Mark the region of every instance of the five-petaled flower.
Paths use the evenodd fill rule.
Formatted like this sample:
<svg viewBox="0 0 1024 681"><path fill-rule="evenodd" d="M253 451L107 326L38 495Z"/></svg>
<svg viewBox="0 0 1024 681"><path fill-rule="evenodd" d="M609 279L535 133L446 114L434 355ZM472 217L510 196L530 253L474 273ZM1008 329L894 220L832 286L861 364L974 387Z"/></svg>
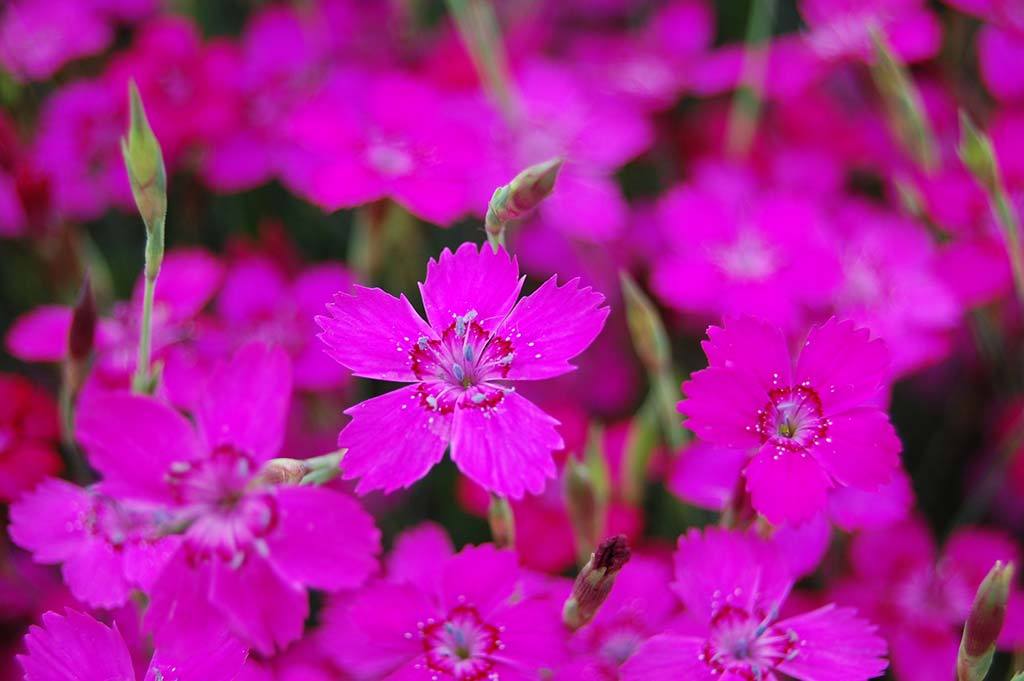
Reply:
<svg viewBox="0 0 1024 681"><path fill-rule="evenodd" d="M586 349L601 330L609 310L601 305L604 297L574 279L560 287L553 276L536 291L517 302L523 283L516 260L500 249L497 253L466 242L453 253L446 249L437 261L431 260L420 288L428 322L424 322L404 296L396 298L378 289L357 287L354 295L339 293L328 307L330 316L316 318L324 331L320 336L332 357L362 377L411 383L404 387L359 404L346 411L353 419L339 434L338 446L347 449L343 467L345 478L360 478L357 491L393 490L418 480L439 461L450 442L452 459L463 473L493 493L518 498L526 492L539 493L556 470L551 453L563 445L556 428L557 422L515 391L512 381L550 378L573 370L568 361Z"/></svg>
<svg viewBox="0 0 1024 681"><path fill-rule="evenodd" d="M714 444L755 451L744 469L746 484L756 510L773 522L800 521L809 518L826 505L826 492L834 486L873 490L889 481L898 466L901 443L879 402L888 376L888 352L880 340L870 340L868 330L855 328L852 322L831 320L809 332L794 368L781 330L754 318L744 317L727 321L723 327L710 327L703 348L709 360L709 367L695 373L682 387L687 399L680 403L680 411L688 416L687 426L702 439Z"/></svg>

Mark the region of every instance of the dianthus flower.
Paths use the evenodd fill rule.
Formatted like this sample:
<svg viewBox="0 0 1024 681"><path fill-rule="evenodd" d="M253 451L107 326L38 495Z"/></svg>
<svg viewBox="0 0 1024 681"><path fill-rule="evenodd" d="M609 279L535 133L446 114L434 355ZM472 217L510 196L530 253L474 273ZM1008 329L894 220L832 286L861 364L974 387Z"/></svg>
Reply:
<svg viewBox="0 0 1024 681"><path fill-rule="evenodd" d="M683 603L690 622L685 634L665 633L651 638L639 648L620 670L623 681L666 681L683 678L689 681L715 681L722 679L777 681L782 676L811 681L862 681L878 676L886 669L885 642L876 635L874 626L858 616L854 609L831 606L779 620L779 613L795 581L774 545L747 533L710 529L702 533L696 529L680 538L675 557L675 591Z"/></svg>
<svg viewBox="0 0 1024 681"><path fill-rule="evenodd" d="M573 370L568 361L587 348L601 330L608 312L601 295L579 285L577 278L559 287L553 276L536 291L516 303L523 283L515 260L503 250L496 253L467 242L453 254L446 249L438 261L430 260L425 281L420 287L429 324L423 321L404 296L396 298L378 289L356 287L354 294L337 294L328 306L330 317L317 317L329 355L359 376L412 384L356 405L346 412L353 420L339 433L339 447L347 449L342 470L346 478L360 478L357 491L392 490L412 484L437 463L450 443L452 459L462 472L489 491L516 498L543 490L545 479L556 474L551 452L563 445L553 419L515 391L510 382L550 378Z"/></svg>
<svg viewBox="0 0 1024 681"><path fill-rule="evenodd" d="M794 368L783 333L777 328L748 316L727 321L724 327L710 327L703 345L710 367L693 374L683 387L686 398L678 407L688 417L687 426L706 442L755 452L743 470L754 509L774 523L806 520L825 507L828 489L837 486L873 490L890 481L899 463L900 442L885 412L878 405L887 380L888 352L880 340L870 340L868 330L854 328L853 322L832 319L810 331Z"/></svg>
<svg viewBox="0 0 1024 681"><path fill-rule="evenodd" d="M390 680L491 681L538 678L541 669L552 669L563 659L565 634L559 614L560 603L547 595L523 594L522 573L514 552L499 550L490 545L468 546L454 556L446 537L428 526L402 536L389 563L389 576L331 604L325 616L324 645L343 667L359 678L382 678Z"/></svg>
<svg viewBox="0 0 1024 681"><path fill-rule="evenodd" d="M359 586L375 568L380 536L370 516L350 497L334 490L310 486L273 486L262 484L258 476L261 465L276 455L281 445L291 391L291 371L286 353L255 342L240 349L233 359L213 373L197 409L195 426L176 410L152 398L116 393L102 394L80 405L76 431L91 463L103 476L102 489L112 496L164 505L183 532L181 544L152 586L148 620L159 645L183 627L211 626L226 620L234 633L258 650L267 654L301 636L309 608L305 586L329 590Z"/></svg>
<svg viewBox="0 0 1024 681"><path fill-rule="evenodd" d="M49 611L42 616L43 626L32 626L24 639L27 654L17 656L27 681L135 681L140 678L149 681L230 681L235 679L246 659L246 649L224 632L212 637L201 637L183 627L173 642L157 648L143 676L136 673L129 648L116 625L109 627L86 614L67 608L64 615Z"/></svg>

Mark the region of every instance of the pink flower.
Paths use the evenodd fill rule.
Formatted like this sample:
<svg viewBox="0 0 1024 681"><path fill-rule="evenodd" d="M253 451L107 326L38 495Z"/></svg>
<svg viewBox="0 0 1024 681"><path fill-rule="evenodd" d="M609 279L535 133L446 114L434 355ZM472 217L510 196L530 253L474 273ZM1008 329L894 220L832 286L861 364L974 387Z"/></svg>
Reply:
<svg viewBox="0 0 1024 681"><path fill-rule="evenodd" d="M454 254L446 249L438 261L429 261L426 279L420 288L429 324L422 320L405 297L396 298L380 290L356 287L354 294L337 294L328 308L331 317L317 317L329 355L359 376L412 384L354 406L346 412L353 420L339 433L339 447L348 448L342 469L346 478L360 478L357 491L404 488L425 475L451 445L451 457L462 472L491 492L519 499L527 491L538 494L556 470L550 453L563 445L552 418L517 393L509 382L550 378L573 370L568 360L583 352L601 330L608 312L601 295L580 286L578 278L558 287L555 276L517 303L522 284L516 261L503 250L496 253L466 242Z"/></svg>
<svg viewBox="0 0 1024 681"><path fill-rule="evenodd" d="M114 38L113 28L87 2L75 0L11 0L0 14L0 63L18 79L33 80L45 80L54 74L65 64L76 59L100 52L107 48Z"/></svg>
<svg viewBox="0 0 1024 681"><path fill-rule="evenodd" d="M124 604L133 589L149 589L171 555L178 548L178 537L160 537L158 522L167 515L158 506L120 501L105 495L97 489L85 489L59 479L50 479L11 506L9 531L14 543L32 552L35 561L46 564L62 564L63 579L77 599L94 607L113 608Z"/></svg>
<svg viewBox="0 0 1024 681"><path fill-rule="evenodd" d="M867 330L856 328L852 322L832 320L811 330L794 366L780 329L749 317L728 320L724 327L710 327L703 346L710 366L693 374L682 388L687 398L678 407L688 417L687 426L702 439L713 444L755 452L743 470L754 509L773 522L804 521L825 507L828 490L837 486L873 490L888 482L899 464L900 442L884 411L877 406L887 384L888 356L884 343L870 339Z"/></svg>
<svg viewBox="0 0 1024 681"><path fill-rule="evenodd" d="M56 405L49 395L20 376L0 373L0 502L11 502L44 479L59 472L62 467L58 446L60 430Z"/></svg>
<svg viewBox="0 0 1024 681"><path fill-rule="evenodd" d="M981 75L989 91L1000 100L1011 102L1024 100L1024 78L1014 64L1019 64L1024 57L1024 32L1017 32L997 26L983 26L978 36L978 56Z"/></svg>
<svg viewBox="0 0 1024 681"><path fill-rule="evenodd" d="M654 291L669 307L706 316L753 314L792 330L800 320L805 310L824 307L838 282L835 246L824 238L822 214L814 203L786 192L759 192L745 173L708 167L697 185L674 189L662 199L657 222L669 247L654 261L651 284Z"/></svg>
<svg viewBox="0 0 1024 681"><path fill-rule="evenodd" d="M815 51L824 59L855 59L869 63L873 60L873 47L869 32L872 27L882 32L891 44L895 53L905 61L912 62L933 58L940 48L942 35L941 25L937 17L928 9L924 0L800 0L800 10L810 29L807 39Z"/></svg>
<svg viewBox="0 0 1024 681"><path fill-rule="evenodd" d="M420 218L446 227L464 215L483 213L492 190L507 179L491 174L481 179L487 141L485 126L492 116L476 99L441 93L425 81L400 72L366 72L340 69L327 78L319 92L290 115L285 127L291 151L283 167L283 182L296 193L329 210L355 207L389 197Z"/></svg>
<svg viewBox="0 0 1024 681"><path fill-rule="evenodd" d="M266 654L300 637L309 606L305 586L329 590L359 586L375 567L380 536L368 514L346 495L323 487L299 486L269 487L255 481L260 466L279 452L292 386L287 355L255 343L241 348L232 360L213 374L197 409L195 426L172 408L154 399L117 393L102 394L80 406L76 435L88 453L90 463L103 475L102 490L117 497L165 505L172 517L169 522L185 527L181 544L153 585L147 619L159 645L184 626L210 626L225 620L234 633ZM332 535L345 541L323 541Z"/></svg>
<svg viewBox="0 0 1024 681"><path fill-rule="evenodd" d="M42 616L43 626L32 626L25 638L26 654L17 656L28 681L142 681L143 676L135 671L128 647L116 625L108 627L87 614L66 608L64 616L50 611ZM204 638L183 628L172 643L158 647L144 674L145 681L158 681L172 678L178 681L233 681L246 660L246 650L223 633L218 637Z"/></svg>
<svg viewBox="0 0 1024 681"><path fill-rule="evenodd" d="M929 530L920 520L914 520L878 531L861 533L854 538L850 553L852 575L834 586L831 597L838 602L856 606L879 624L890 645L895 677L904 681L944 681L952 677L962 628L979 585L996 560L1019 562L1019 551L1011 538L996 531L977 528L961 528L954 532L939 555ZM1017 649L1024 641L1024 592L1013 586L1006 620L998 643L1001 649Z"/></svg>
<svg viewBox="0 0 1024 681"><path fill-rule="evenodd" d="M808 681L863 681L880 675L886 668L884 641L875 634L875 627L857 615L855 610L831 605L780 620L778 615L794 583L774 546L745 533L708 529L703 534L696 529L680 538L675 558L675 591L684 604L691 626L684 634L664 633L645 642L621 669L622 681L667 681L684 677L688 681L713 681L717 679L761 679L775 681L783 675Z"/></svg>
<svg viewBox="0 0 1024 681"><path fill-rule="evenodd" d="M522 575L514 552L497 550L489 544L467 547L453 556L443 534L419 531L414 536L399 538L402 556L390 562L391 579L375 581L351 596L331 603L325 616L323 644L343 668L358 678L387 679L391 681L426 679L480 681L495 678L523 679L536 678L542 668L552 669L564 658L565 631L560 618L560 603L545 595L522 594Z"/></svg>

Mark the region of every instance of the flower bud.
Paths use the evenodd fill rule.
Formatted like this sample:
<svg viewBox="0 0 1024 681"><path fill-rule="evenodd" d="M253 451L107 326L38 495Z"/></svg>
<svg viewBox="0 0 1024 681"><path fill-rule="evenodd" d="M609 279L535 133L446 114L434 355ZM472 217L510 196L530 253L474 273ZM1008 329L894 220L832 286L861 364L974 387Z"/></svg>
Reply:
<svg viewBox="0 0 1024 681"><path fill-rule="evenodd" d="M982 681L988 672L996 647L996 642L1003 626L1014 568L1012 563L1007 564L997 561L979 587L973 604L965 625L957 660L957 681Z"/></svg>
<svg viewBox="0 0 1024 681"><path fill-rule="evenodd" d="M254 487L284 485L298 485L309 471L304 461L287 458L275 458L266 462L261 468L250 484Z"/></svg>
<svg viewBox="0 0 1024 681"><path fill-rule="evenodd" d="M631 554L625 535L617 535L603 541L592 555L589 561L577 576L570 596L566 601L563 608L563 623L571 630L575 631L592 620L610 593L618 573L628 561Z"/></svg>
<svg viewBox="0 0 1024 681"><path fill-rule="evenodd" d="M166 188L166 175L161 148L149 124L136 84L132 81L129 86L130 102L130 122L127 137L121 137L121 149L136 204L149 232L162 227L166 214L167 203Z"/></svg>
<svg viewBox="0 0 1024 681"><path fill-rule="evenodd" d="M533 165L519 173L510 183L496 189L490 200L485 219L485 228L490 242L495 251L504 241L504 233L508 223L522 217L536 208L553 191L556 180L564 161L558 157Z"/></svg>
<svg viewBox="0 0 1024 681"><path fill-rule="evenodd" d="M564 473L564 489L568 512L573 529L577 551L581 564L586 561L604 532L606 520L608 489L608 476L603 449L603 430L596 425L589 430L585 461L580 463L575 456L569 456Z"/></svg>
<svg viewBox="0 0 1024 681"><path fill-rule="evenodd" d="M78 300L73 309L68 341L68 356L73 361L85 361L93 350L97 317L97 313L89 275L86 272Z"/></svg>
<svg viewBox="0 0 1024 681"><path fill-rule="evenodd" d="M987 193L992 194L998 192L1001 185L999 170L992 143L988 135L977 128L966 113L960 110L960 137L957 149L958 155L971 174Z"/></svg>
<svg viewBox="0 0 1024 681"><path fill-rule="evenodd" d="M628 326L635 350L649 372L659 372L669 366L671 361L669 341L665 328L655 305L630 276L626 271L620 271L621 287L626 308Z"/></svg>
<svg viewBox="0 0 1024 681"><path fill-rule="evenodd" d="M491 494L488 512L488 520L494 544L498 549L515 549L515 523L513 511L507 499L495 494Z"/></svg>

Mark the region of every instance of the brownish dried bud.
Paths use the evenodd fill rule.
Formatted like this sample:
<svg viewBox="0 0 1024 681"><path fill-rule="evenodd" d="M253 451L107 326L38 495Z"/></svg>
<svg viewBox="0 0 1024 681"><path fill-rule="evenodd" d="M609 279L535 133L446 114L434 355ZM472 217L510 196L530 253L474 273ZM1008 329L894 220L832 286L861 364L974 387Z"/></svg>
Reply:
<svg viewBox="0 0 1024 681"><path fill-rule="evenodd" d="M72 361L83 362L88 359L94 346L95 332L97 321L97 311L88 273L86 273L78 299L73 310L68 340L68 356Z"/></svg>
<svg viewBox="0 0 1024 681"><path fill-rule="evenodd" d="M625 535L617 535L603 541L592 555L590 560L577 576L570 596L566 601L563 608L563 623L570 629L575 631L592 620L612 590L616 576L629 560L631 553Z"/></svg>

